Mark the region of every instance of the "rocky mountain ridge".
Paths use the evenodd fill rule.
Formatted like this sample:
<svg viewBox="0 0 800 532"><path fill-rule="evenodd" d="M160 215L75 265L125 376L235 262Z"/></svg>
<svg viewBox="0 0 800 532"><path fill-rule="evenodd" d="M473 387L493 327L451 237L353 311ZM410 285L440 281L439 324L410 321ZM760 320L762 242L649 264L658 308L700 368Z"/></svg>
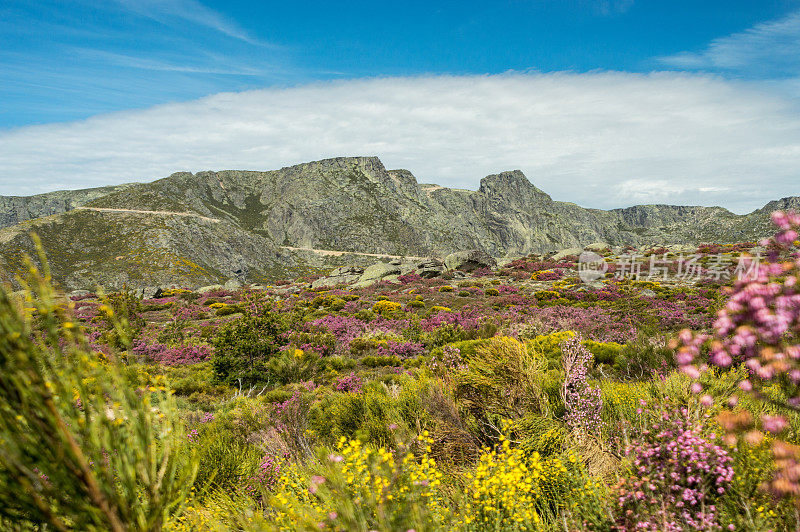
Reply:
<svg viewBox="0 0 800 532"><path fill-rule="evenodd" d="M0 197L0 265L9 273L20 267L20 254L31 249L28 233L31 229L40 234L62 284L80 289L94 283L121 285L162 284L167 280L192 286L227 279L262 281L320 269L349 265L363 266L376 261L367 255L443 257L455 251L476 249L498 258L548 252L598 242L615 246L748 241L770 234L769 213L776 208L800 208L800 197L783 198L747 215L737 215L719 207L693 207L650 205L603 211L557 201L531 183L519 169L484 177L475 192L420 183L408 170L387 170L377 157L341 157L297 165L271 171L180 172L153 182L46 195L25 201ZM339 255L308 250L345 252Z"/></svg>

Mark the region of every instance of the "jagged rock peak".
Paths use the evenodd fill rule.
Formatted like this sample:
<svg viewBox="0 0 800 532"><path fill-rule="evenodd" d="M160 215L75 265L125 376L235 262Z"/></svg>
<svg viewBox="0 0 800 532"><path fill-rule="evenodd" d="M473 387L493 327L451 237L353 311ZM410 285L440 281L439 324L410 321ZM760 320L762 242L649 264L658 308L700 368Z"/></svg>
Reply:
<svg viewBox="0 0 800 532"><path fill-rule="evenodd" d="M486 176L480 182L479 192L488 196L507 195L514 197L536 196L547 200L552 201L550 196L533 185L527 178L521 170L512 170Z"/></svg>

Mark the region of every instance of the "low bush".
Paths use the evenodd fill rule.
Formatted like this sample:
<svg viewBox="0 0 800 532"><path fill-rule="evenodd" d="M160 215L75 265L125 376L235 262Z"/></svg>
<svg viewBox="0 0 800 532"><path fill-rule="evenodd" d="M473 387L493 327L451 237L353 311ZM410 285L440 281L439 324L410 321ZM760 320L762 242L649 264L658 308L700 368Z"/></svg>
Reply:
<svg viewBox="0 0 800 532"><path fill-rule="evenodd" d="M280 348L287 341L281 336L288 330L289 325L284 317L272 311L271 307L263 307L253 312L249 312L232 322L221 327L211 341L215 349L212 364L217 381L232 385L238 382L246 386L256 384L273 382L271 374L267 366L270 360L278 354Z"/></svg>

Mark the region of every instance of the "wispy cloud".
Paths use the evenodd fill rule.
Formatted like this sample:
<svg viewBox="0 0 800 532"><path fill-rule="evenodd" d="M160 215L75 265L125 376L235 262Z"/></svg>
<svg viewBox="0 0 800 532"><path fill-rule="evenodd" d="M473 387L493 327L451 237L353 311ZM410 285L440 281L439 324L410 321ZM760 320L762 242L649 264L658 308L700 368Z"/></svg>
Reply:
<svg viewBox="0 0 800 532"><path fill-rule="evenodd" d="M197 66L183 62L177 63L155 60L148 57L141 57L133 55L116 53L100 50L76 48L74 52L85 57L103 61L111 65L146 70L170 72L247 76L259 76L263 74L263 68L256 68L244 65L240 66L228 64L227 69L220 66L213 67L208 65L209 61L203 61L203 64ZM215 64L222 65L226 62L219 60Z"/></svg>
<svg viewBox="0 0 800 532"><path fill-rule="evenodd" d="M130 11L168 25L174 21L188 22L218 31L230 37L252 44L260 45L265 44L253 37L235 22L216 11L207 7L197 0L115 0Z"/></svg>
<svg viewBox="0 0 800 532"><path fill-rule="evenodd" d="M759 77L792 77L800 75L800 12L795 12L780 20L762 23L741 32L713 40L704 50L697 52L684 52L660 58L661 63L674 68L693 70L710 70L737 73L748 76Z"/></svg>
<svg viewBox="0 0 800 532"><path fill-rule="evenodd" d="M604 16L617 15L626 13L634 4L636 0L591 0L591 4L595 11Z"/></svg>
<svg viewBox="0 0 800 532"><path fill-rule="evenodd" d="M522 75L391 78L321 83L293 88L217 94L196 101L99 116L80 122L28 127L0 134L0 194L21 194L158 178L180 170L233 169L271 169L312 160L343 155L379 155L388 167L411 169L421 181L474 189L483 175L520 167L534 183L557 199L603 208L649 203L722 205L740 212L752 210L777 197L800 194L800 111L793 101L752 86L707 75L599 73L581 74L556 73Z"/></svg>

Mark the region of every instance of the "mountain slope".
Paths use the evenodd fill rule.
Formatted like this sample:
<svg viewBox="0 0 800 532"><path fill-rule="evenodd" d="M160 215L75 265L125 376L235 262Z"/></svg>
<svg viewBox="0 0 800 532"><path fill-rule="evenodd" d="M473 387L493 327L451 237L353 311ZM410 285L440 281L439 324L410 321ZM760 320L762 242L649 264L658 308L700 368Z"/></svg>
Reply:
<svg viewBox="0 0 800 532"><path fill-rule="evenodd" d="M0 231L1 264L12 272L18 265L19 250L28 249L26 232L32 228L41 234L60 280L69 287L95 283L136 285L172 282L195 285L231 278L258 280L280 277L333 263L364 262L366 258L329 256L288 248L305 248L375 254L437 256L464 249L480 249L498 257L539 253L601 241L613 245L641 245L755 240L770 233L768 215L774 209L800 206L799 198L783 198L747 215L737 215L718 207L690 207L650 205L603 211L556 201L528 181L521 171L504 172L483 178L477 192L422 184L407 170L387 170L376 157L343 157L298 165L271 171L180 172L154 182L82 191L69 203L54 199L43 204L64 206L66 212L12 226ZM16 207L7 208L0 197L0 220L11 219ZM175 265L183 261L196 265L188 270Z"/></svg>

